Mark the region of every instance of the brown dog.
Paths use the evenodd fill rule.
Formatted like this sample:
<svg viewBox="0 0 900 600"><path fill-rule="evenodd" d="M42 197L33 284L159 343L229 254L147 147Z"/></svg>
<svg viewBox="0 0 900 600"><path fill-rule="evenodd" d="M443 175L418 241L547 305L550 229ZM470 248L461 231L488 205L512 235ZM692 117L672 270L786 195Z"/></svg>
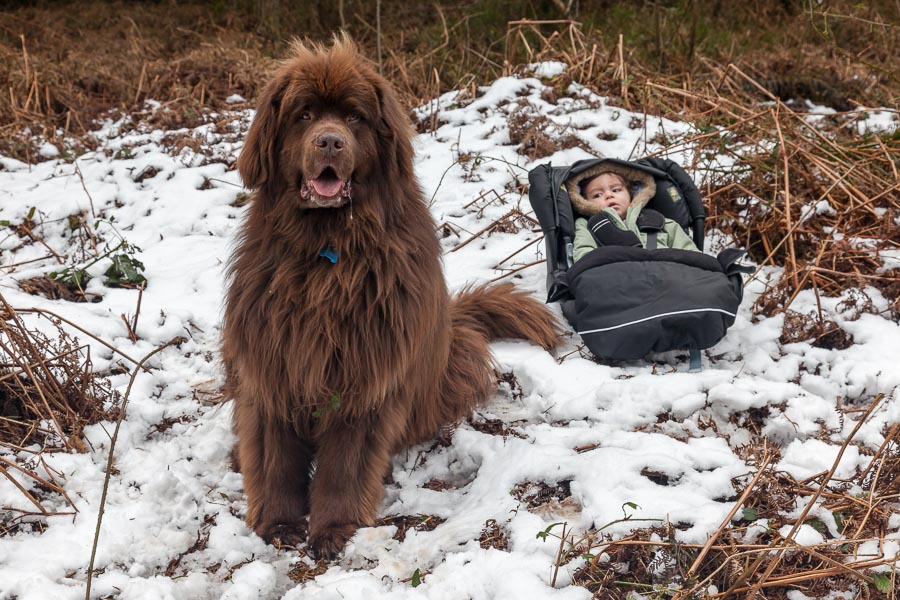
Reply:
<svg viewBox="0 0 900 600"><path fill-rule="evenodd" d="M304 519L309 511L308 545L319 556L334 557L359 527L374 524L392 452L435 436L441 425L462 418L496 389L488 340L500 337L525 338L550 349L558 339L557 322L544 306L510 284L469 288L451 299L444 281L434 223L413 173L412 127L389 86L358 53L352 42L341 36L329 47L294 43L291 54L263 92L237 167L247 187L257 190L232 259L224 319L223 350L227 391L235 399L234 426L238 440L238 459L248 500L248 523L266 540L295 545L308 539Z"/></svg>

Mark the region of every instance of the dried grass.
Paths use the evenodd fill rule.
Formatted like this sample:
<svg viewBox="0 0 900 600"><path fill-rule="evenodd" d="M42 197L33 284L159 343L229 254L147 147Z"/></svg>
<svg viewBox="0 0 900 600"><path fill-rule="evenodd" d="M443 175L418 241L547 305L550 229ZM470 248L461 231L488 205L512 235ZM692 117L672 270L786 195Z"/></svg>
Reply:
<svg viewBox="0 0 900 600"><path fill-rule="evenodd" d="M508 127L510 143L519 145L517 152L533 160L551 155L560 150L581 146L590 151L580 139L572 132L558 125L543 114L538 113L528 105L524 105L513 110L508 117Z"/></svg>
<svg viewBox="0 0 900 600"><path fill-rule="evenodd" d="M60 7L39 7L3 11L4 26L0 30L0 124L0 153L30 161L41 160L35 153L35 136L64 148L64 141L77 144L66 149L77 154L94 146L89 136L82 135L95 128L94 121L115 112L139 110L148 98L162 104L154 119L160 127L172 129L199 123L204 111L227 107L225 100L234 93L252 99L263 79L258 75L274 63L263 54L262 40L216 18L209 10L200 5L181 4L162 7L134 4L125 11L114 10L106 3L81 3Z"/></svg>
<svg viewBox="0 0 900 600"><path fill-rule="evenodd" d="M76 286L70 285L63 281L45 276L41 276L23 280L18 282L20 288L23 292L34 295L39 295L46 298L54 300L65 300L73 302L98 302L103 298L96 294L91 294Z"/></svg>
<svg viewBox="0 0 900 600"><path fill-rule="evenodd" d="M59 319L47 318L53 334L27 328L16 311L0 293L0 450L17 459L13 460L0 455L0 472L10 480L35 507L35 511L12 510L19 513L0 533L9 533L22 523L52 514L43 506L46 494L58 494L74 509L60 482L64 477L50 469L43 459L42 453L56 451L88 451L82 436L85 426L103 420L114 419L118 413L118 397L107 381L93 372L89 348L70 336ZM21 484L11 472L30 481L29 485Z"/></svg>
<svg viewBox="0 0 900 600"><path fill-rule="evenodd" d="M80 344L67 333L60 321L50 318L49 323L56 332L52 336L37 330L27 328L15 309L0 294L0 367L3 371L0 381L0 393L3 399L3 418L0 424L0 444L22 448L35 444L41 447L60 447L66 450L84 448L80 439L84 426L111 417L110 411L115 409L116 399L108 384L93 372L88 346Z"/></svg>
<svg viewBox="0 0 900 600"><path fill-rule="evenodd" d="M851 288L876 287L890 303L887 312L896 320L900 314L900 277L895 269L888 269L880 253L900 248L900 184L896 170L900 159L900 137L878 133L857 134L854 122L860 113L840 114L812 121L807 114L796 112L775 97L763 108L748 95L741 96L741 83L758 84L733 64L722 70L720 89L708 88L690 92L648 82L647 89L674 102L678 96L681 111L686 101L713 123L733 121L733 125L717 129L714 135L702 135L679 143L692 146L697 162L705 152L740 152L741 173L707 182L703 190L709 213L708 225L730 236L736 245L746 247L758 263L785 267L782 277L755 302L754 312L768 315L787 310L801 289L812 288L816 295L838 296ZM728 97L720 90L729 89Z"/></svg>
<svg viewBox="0 0 900 600"><path fill-rule="evenodd" d="M900 494L900 426L895 425L884 432L884 441L865 468L846 481L833 478L843 452L852 442L855 434L873 413L882 398L878 396L864 410L829 471L801 481L773 468L778 456L762 442L747 450L756 473L742 488L735 482L740 495L722 524L702 546L678 541L676 523L640 529L618 540L598 530L567 538L558 561L563 565L580 556L587 560L573 575L574 582L589 589L595 598L625 599L631 591L682 600L693 598L752 598L763 592L767 598L787 598L787 591L798 590L811 597L824 597L828 592L858 590L860 597L887 598L877 590L885 581L876 582L877 568L896 567L896 559L879 552L872 554L862 546L884 548L886 532ZM821 532L824 542L804 547L793 541L793 534L804 524ZM838 531L836 536L816 514L812 509L827 511L834 516ZM796 519L785 516L803 507ZM788 525L791 531L783 537L778 532Z"/></svg>
<svg viewBox="0 0 900 600"><path fill-rule="evenodd" d="M479 540L480 547L484 549L492 548L497 550L508 551L509 542L508 535L500 524L495 519L490 519L486 521L481 533Z"/></svg>

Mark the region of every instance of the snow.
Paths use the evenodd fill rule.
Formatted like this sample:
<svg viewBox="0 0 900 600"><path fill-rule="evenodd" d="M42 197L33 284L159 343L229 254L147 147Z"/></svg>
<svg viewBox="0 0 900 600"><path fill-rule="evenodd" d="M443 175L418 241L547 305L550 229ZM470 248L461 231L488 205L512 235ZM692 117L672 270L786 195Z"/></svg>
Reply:
<svg viewBox="0 0 900 600"><path fill-rule="evenodd" d="M564 73L567 68L566 63L558 61L546 61L544 62L528 64L528 70L534 74L534 76L543 79L551 79Z"/></svg>
<svg viewBox="0 0 900 600"><path fill-rule="evenodd" d="M53 144L48 142L44 142L40 147L38 151L39 155L45 158L55 158L59 156L60 152L58 148Z"/></svg>
<svg viewBox="0 0 900 600"><path fill-rule="evenodd" d="M805 118L809 123L817 123L826 118L833 119L837 118L844 122L848 128L854 129L857 134L862 135L872 134L891 135L895 134L900 124L900 111L895 109L858 107L847 112L839 113L832 108L813 104L807 101L805 109L809 112Z"/></svg>
<svg viewBox="0 0 900 600"><path fill-rule="evenodd" d="M868 133L879 133L894 134L897 130L900 123L900 114L897 110L881 109L871 109L860 108L855 111L859 117L856 121L856 131L861 135Z"/></svg>
<svg viewBox="0 0 900 600"><path fill-rule="evenodd" d="M0 156L0 219L20 224L34 208L35 231L52 248L75 264L82 242L68 229L67 216L83 212L102 244L114 246L122 237L137 248L148 281L133 342L120 315L135 316L138 293L102 285L105 260L89 267L88 291L104 296L99 304L77 304L24 294L16 282L62 268L42 244L26 244L9 228L0 229L0 291L14 307L45 307L81 325L131 357L140 358L178 335L187 340L158 354L137 377L118 439L98 549L93 594L128 599L374 598L419 599L512 598L587 599L591 593L570 583L580 558L559 569L555 587L550 586L558 543L535 536L553 523L565 522L576 531L595 528L618 537L661 520L679 524L679 539L702 544L732 509L735 481L746 483L754 472L739 450L752 439L743 421L749 411L761 412L760 430L783 454L776 467L802 479L829 470L856 421L840 412L841 404L867 404L879 393L885 397L842 456L836 476L847 478L868 465L863 448L877 450L887 425L900 421L900 326L879 315L854 316L837 298L821 300L825 314L854 336L855 344L843 351L780 343L783 316L752 320L749 308L778 270L766 267L747 286L739 316L724 340L704 353L702 372L688 373L686 359L673 352L645 361L597 364L577 351L578 337L572 333L553 354L519 340L492 344L499 372L511 374L473 421L499 419L512 433L502 437L461 423L449 446L423 445L397 455L378 516L431 515L445 520L431 531L409 530L401 543L392 524L361 529L339 559L311 581L294 584L287 573L307 558L268 546L246 526L241 477L231 469L231 405L203 401L223 382L217 355L223 292L223 269L245 210L234 202L243 191L233 164L253 111L215 114L214 125L170 132L128 127L128 121L108 122L96 134L99 149L70 162L57 156L32 166ZM534 66L534 78L501 78L470 99L455 91L417 109L419 118L438 117L437 130L418 136L416 170L437 223L446 225L444 268L450 288L498 277L544 256L540 242L508 258L541 234L525 226L516 233L496 233L460 247L470 236L514 208L531 212L522 191L529 169L542 162L564 164L596 154L627 159L665 150L659 139L678 140L694 133L691 125L627 111L575 84L554 105L543 98L541 78L559 73L557 65ZM78 514L46 517L44 533L26 527L0 538L0 599L83 598L113 425L103 422L87 428L88 453L45 453L44 458L63 483ZM523 108L545 116L559 130L574 134L584 144L529 161L509 142L508 114ZM532 509L510 492L522 482L570 483L570 499ZM0 478L0 502L5 520L33 508L8 478ZM98 372L134 365L82 335ZM706 156L690 173L700 182L735 165L736 157ZM542 265L520 270L512 281L542 298L545 294ZM480 548L479 537L488 519L502 526L509 549ZM856 123L891 127L897 113L870 111ZM883 550L896 556L900 515L892 515ZM681 164L692 165L693 148L675 143L667 155ZM812 292L800 292L791 308L803 313L818 309ZM821 543L822 535L806 524L798 531L797 544ZM65 499L48 494L42 502L50 512L72 512ZM130 376L110 375L113 386L124 393ZM30 455L3 450L6 460L24 460ZM11 476L28 488L35 482L12 471ZM871 291L877 310L890 301ZM46 322L26 316L29 326L47 328ZM834 527L818 506L812 514Z"/></svg>

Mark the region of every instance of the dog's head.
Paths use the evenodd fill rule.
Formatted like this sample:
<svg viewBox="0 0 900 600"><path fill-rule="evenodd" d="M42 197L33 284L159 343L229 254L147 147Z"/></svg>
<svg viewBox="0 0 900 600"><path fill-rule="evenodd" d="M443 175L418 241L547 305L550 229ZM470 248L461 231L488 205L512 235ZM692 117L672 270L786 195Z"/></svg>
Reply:
<svg viewBox="0 0 900 600"><path fill-rule="evenodd" d="M238 162L238 169L247 188L268 188L270 197L296 202L299 208L335 208L346 204L354 186L365 182L372 171L377 169L381 177L412 177L412 131L410 123L389 85L359 53L355 44L345 35L335 36L330 46L295 41L291 47L290 57L284 61L260 96L256 114Z"/></svg>

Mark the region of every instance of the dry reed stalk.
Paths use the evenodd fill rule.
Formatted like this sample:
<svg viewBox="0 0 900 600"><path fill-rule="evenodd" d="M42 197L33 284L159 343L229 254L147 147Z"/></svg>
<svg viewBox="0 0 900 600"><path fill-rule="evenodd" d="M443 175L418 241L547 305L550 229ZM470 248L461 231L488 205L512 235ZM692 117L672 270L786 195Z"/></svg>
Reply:
<svg viewBox="0 0 900 600"><path fill-rule="evenodd" d="M543 264L546 262L542 259L541 259L523 265L507 272L488 281L491 283L493 283L514 275L528 268Z"/></svg>
<svg viewBox="0 0 900 600"><path fill-rule="evenodd" d="M785 543L778 546L775 551L765 570L760 577L750 588L747 599L752 600L760 589L766 582L780 562L789 543L793 543L793 538L821 495L827 482L831 479L838 467L846 449L859 430L872 414L883 398L885 394L879 394L873 400L868 409L856 424L842 444L830 469L819 487L804 507L788 534L784 537ZM754 567L747 570L747 574L742 579L746 581L747 576L755 570L757 563L761 563L767 555L763 555L754 563ZM729 591L733 593L741 586L735 583Z"/></svg>
<svg viewBox="0 0 900 600"><path fill-rule="evenodd" d="M889 432L867 466L860 475L860 478L864 480L868 474L872 469L876 462L881 461L884 454L891 445L897 443L897 439L900 434L900 424L895 423L891 428Z"/></svg>
<svg viewBox="0 0 900 600"><path fill-rule="evenodd" d="M557 26L564 25L568 33L573 50L573 54L577 52L576 36L580 35L580 23L571 19L539 20L522 19L508 22L506 34L504 40L504 75L510 75L515 71L518 64L516 58L519 42L524 46L526 57L525 63L535 62L539 56L550 54L558 55L566 53L552 43L561 35L557 29L549 38L541 33L540 26ZM540 43L539 49L532 48L526 37L529 33L535 36Z"/></svg>
<svg viewBox="0 0 900 600"><path fill-rule="evenodd" d="M620 81L620 94L626 108L630 108L630 103L628 93L628 77L627 68L624 57L624 39L621 32L618 37L618 41L616 47L618 60L614 77Z"/></svg>
<svg viewBox="0 0 900 600"><path fill-rule="evenodd" d="M828 246L828 240L825 240L822 244L819 252L812 267L805 267L802 279L794 284L794 290L790 297L784 302L782 310L787 311L793 302L802 290L804 285L809 278L814 278L815 269L817 268ZM823 320L820 301L816 291L816 296L819 318L821 323ZM796 268L793 273L796 279ZM793 236L785 236L790 239Z"/></svg>
<svg viewBox="0 0 900 600"><path fill-rule="evenodd" d="M38 500L23 486L13 477L3 465L0 465L0 470L3 474L22 494L28 500L37 507L41 514L46 516L48 512Z"/></svg>
<svg viewBox="0 0 900 600"><path fill-rule="evenodd" d="M45 248L56 259L59 264L65 264L65 259L51 247L46 242L43 238L35 233L32 226L34 224L27 220L18 227L19 232L23 234L33 241L37 242Z"/></svg>
<svg viewBox="0 0 900 600"><path fill-rule="evenodd" d="M708 190L707 198L713 206L712 213L729 217L733 233L749 242L762 244L765 252L759 264L782 262L786 268L779 290L787 286L786 296L793 296L807 284L818 294L836 295L846 287L846 280L872 280L882 287L900 286L900 278L874 272L881 264L877 258L864 254L847 255L843 248L828 249L830 238L827 229L839 231L847 238L874 237L878 240L888 240L897 235L885 231L891 221L875 217L885 206L897 210L897 203L892 193L900 184L887 178L895 175L890 156L898 154L898 145L876 137L877 143L838 144L780 102L767 115L746 114L726 128L737 136L752 135L754 140L768 132L774 132L781 152L781 194L786 203L784 212L776 204L769 205L757 192L761 187L759 183L739 184L729 179ZM782 216L787 234L779 232L773 219L764 215L756 222L723 205L723 200L737 197L737 192L754 198ZM688 92L650 82L649 87L660 94L676 96L702 103L713 111L726 110L731 118L737 115L732 101L706 95L699 91ZM836 216L817 213L793 224L797 198L809 196L812 191L816 198L806 200L802 211L807 211L826 198ZM820 272L807 273L810 263L818 270L829 264L835 273L822 279ZM767 170L755 166L747 181L759 181L766 177ZM768 160L764 154L759 159L749 156L750 165ZM837 262L852 261L849 269L836 268ZM704 134L701 145L715 139L715 135ZM776 191L776 182L771 180L762 185ZM734 70L743 80L751 78L738 68ZM796 246L798 236L807 240L802 248ZM792 115L794 119L784 120L784 114ZM841 131L834 130L840 140ZM757 303L757 311L765 307Z"/></svg>
<svg viewBox="0 0 900 600"><path fill-rule="evenodd" d="M448 251L451 253L455 252L487 233L502 229L512 228L518 231L518 225L516 225L516 220L525 220L529 222L533 225L538 225L537 221L533 218L523 213L518 209L514 208L475 233L469 238Z"/></svg>
<svg viewBox="0 0 900 600"><path fill-rule="evenodd" d="M618 539L595 544L590 549L605 549L616 546L658 547L671 548L678 547L701 551L707 544L694 544L663 540L651 540L633 539L642 532L639 531L628 536ZM739 555L743 557L756 554L769 552L772 548L771 544L739 543L733 542L728 544L714 544L708 547L710 551L726 551L730 550L739 551ZM880 537L865 537L867 538L832 540L808 546L797 546L796 549L810 548L814 550L821 550L844 545L860 545L874 541L880 541ZM595 446L588 446L584 451L595 449ZM593 560L599 559L596 555Z"/></svg>
<svg viewBox="0 0 900 600"><path fill-rule="evenodd" d="M90 337L116 354L121 356L133 364L138 364L136 360L116 347L70 320L52 311L36 308L18 308L18 312L22 314L37 314L45 317L51 320L56 320L66 324L80 332Z"/></svg>
<svg viewBox="0 0 900 600"><path fill-rule="evenodd" d="M117 397L106 382L98 379L92 371L89 348L79 344L62 329L60 321L51 319L51 326L55 328L55 336L28 329L20 315L25 311L14 308L0 293L0 397L3 401L0 405L0 445L13 453L9 458L0 456L0 470L39 512L32 513L18 509L10 509L21 513L18 519L34 516L75 513L52 513L43 506L40 497L18 482L9 470L14 470L31 479L41 493L60 494L74 510L74 504L41 454L48 451L83 451L87 448L81 438L85 425L107 418L114 413ZM39 475L35 468L16 461L23 454L34 454L44 469L46 476ZM50 427L41 427L40 423L49 423Z"/></svg>
<svg viewBox="0 0 900 600"><path fill-rule="evenodd" d="M517 250L512 253L496 263L493 268L498 270L506 262L519 254L531 246L544 240L544 236L542 235L528 242Z"/></svg>
<svg viewBox="0 0 900 600"><path fill-rule="evenodd" d="M827 569L818 569L794 575L787 575L771 579L756 587L746 586L709 596L709 598L716 598L727 597L739 593L748 592L747 599L759 598L758 594L760 588L782 587L810 581L828 579L846 573L848 568L854 572L863 569L869 569L886 565L892 562L878 559L870 561L861 561Z"/></svg>
<svg viewBox="0 0 900 600"><path fill-rule="evenodd" d="M731 520L750 495L758 482L771 462L773 457L768 454L764 454L756 474L747 486L728 514L714 533L709 538L698 556L688 570L685 579L690 580L697 571L698 568L715 542L731 522ZM672 598L675 600L683 596L677 594Z"/></svg>
<svg viewBox="0 0 900 600"><path fill-rule="evenodd" d="M184 338L178 337L155 349L142 358L133 369L124 395L111 440L108 452L107 464L98 512L97 520L87 574L85 600L90 600L90 595L94 570L94 566L99 539L103 515L104 514L110 479L113 471L114 452L121 424L124 418L132 387L139 371L143 369L146 362L158 353L170 346L183 342Z"/></svg>
<svg viewBox="0 0 900 600"><path fill-rule="evenodd" d="M38 341L30 334L14 309L0 293L0 303L6 311L0 323L0 330L4 335L5 341L0 338L0 350L11 362L3 366L7 369L17 370L25 374L26 378L16 377L13 384L7 384L7 394L21 393L19 401L34 414L49 420L53 423L54 431L68 450L69 446L60 419L67 423L75 413L69 405L62 401L63 395L50 369L50 363L42 350L47 346L46 342ZM54 407L51 407L48 398L54 399ZM48 386L52 387L51 393L44 389ZM54 408L62 410L62 415Z"/></svg>
<svg viewBox="0 0 900 600"><path fill-rule="evenodd" d="M0 416L0 444L18 452L27 445L36 443L46 448L60 447L65 450L82 449L81 433L85 425L106 418L115 405L115 396L106 383L96 378L92 371L89 347L79 344L62 329L60 320L51 319L50 323L56 332L55 337L27 328L19 315L30 311L13 308L0 293L0 398L4 399L0 408L6 413ZM30 476L53 491L54 486L36 476L32 471ZM50 423L49 429L36 425L43 422Z"/></svg>
<svg viewBox="0 0 900 600"><path fill-rule="evenodd" d="M4 473L21 491L25 491L11 476L6 468L8 467L16 470L27 476L46 488L55 492L60 493L64 496L69 504L74 507L74 505L68 496L57 482L52 483L39 476L35 471L25 468L1 456L0 457L0 469L4 469ZM29 499L36 503L41 512L46 514L47 512L40 504L36 502L32 496L28 494Z"/></svg>
<svg viewBox="0 0 900 600"><path fill-rule="evenodd" d="M788 231L792 231L791 214L790 170L789 156L787 148L785 144L777 111L772 114L777 129L779 142L782 150L783 166L783 182L784 180L783 195L785 207L784 213L785 215L785 226ZM796 271L797 267L796 254L793 241L793 235L787 234L789 259L787 266L790 270L793 283L795 288L799 288Z"/></svg>
<svg viewBox="0 0 900 600"><path fill-rule="evenodd" d="M550 588L555 588L559 569L563 559L563 551L565 546L565 542L568 536L567 526L568 524L564 522L560 536L560 541L554 563L550 584Z"/></svg>

